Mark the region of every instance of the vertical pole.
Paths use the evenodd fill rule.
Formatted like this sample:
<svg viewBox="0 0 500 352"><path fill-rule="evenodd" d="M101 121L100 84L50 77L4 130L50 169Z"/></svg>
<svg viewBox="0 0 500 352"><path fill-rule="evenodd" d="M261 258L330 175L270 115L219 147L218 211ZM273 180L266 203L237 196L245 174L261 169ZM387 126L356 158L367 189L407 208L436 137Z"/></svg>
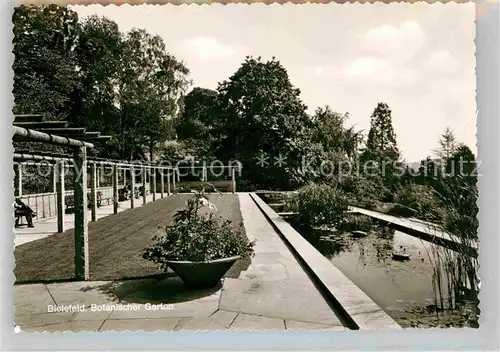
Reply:
<svg viewBox="0 0 500 352"><path fill-rule="evenodd" d="M236 191L236 186L235 173L235 169L233 168L231 169L232 173L232 193L234 194Z"/></svg>
<svg viewBox="0 0 500 352"><path fill-rule="evenodd" d="M172 173L172 191L175 192L176 188L176 170L174 169Z"/></svg>
<svg viewBox="0 0 500 352"><path fill-rule="evenodd" d="M118 213L118 168L116 164L114 164L113 167L112 181L113 195L113 213L116 214Z"/></svg>
<svg viewBox="0 0 500 352"><path fill-rule="evenodd" d="M170 181L171 175L170 168L169 171L167 174L167 195L170 196L171 194L171 185Z"/></svg>
<svg viewBox="0 0 500 352"><path fill-rule="evenodd" d="M53 185L52 190L53 188L53 193L57 193L57 163L52 165L53 166L52 173L52 179Z"/></svg>
<svg viewBox="0 0 500 352"><path fill-rule="evenodd" d="M156 168L152 168L151 170L152 176L152 189L153 201L157 200L156 199L156 173L157 169Z"/></svg>
<svg viewBox="0 0 500 352"><path fill-rule="evenodd" d="M142 178L143 196L143 204L146 204L147 201L146 196L146 168L144 165L142 168Z"/></svg>
<svg viewBox="0 0 500 352"><path fill-rule="evenodd" d="M56 191L57 195L56 194L57 206L57 215L58 233L61 233L65 231L65 223L64 219L65 215L65 186L64 182L65 178L65 163L61 161L55 166L58 168L57 179Z"/></svg>
<svg viewBox="0 0 500 352"><path fill-rule="evenodd" d="M22 197L22 177L23 179L22 164L20 163L19 162L16 166L16 183L17 193L17 197Z"/></svg>
<svg viewBox="0 0 500 352"><path fill-rule="evenodd" d="M131 180L131 195L130 199L131 203L131 207L133 210L135 203L135 169L133 165L130 166Z"/></svg>
<svg viewBox="0 0 500 352"><path fill-rule="evenodd" d="M89 280L89 259L88 236L88 222L87 199L87 164L86 147L80 147L75 149L74 154L74 160L75 164L74 173L74 190L75 212L75 228L74 232L75 238L75 278L78 280Z"/></svg>
<svg viewBox="0 0 500 352"><path fill-rule="evenodd" d="M125 168L121 169L123 170L123 176L124 188L127 184L126 177L126 170Z"/></svg>
<svg viewBox="0 0 500 352"><path fill-rule="evenodd" d="M99 167L97 170L97 188L100 188L100 184L101 174Z"/></svg>
<svg viewBox="0 0 500 352"><path fill-rule="evenodd" d="M164 198L164 173L165 169L163 168L159 169L160 170L161 186L161 190L160 188L161 194L161 198Z"/></svg>
<svg viewBox="0 0 500 352"><path fill-rule="evenodd" d="M90 196L91 202L91 221L96 221L97 199L97 168L96 163L92 163L91 166L91 198Z"/></svg>

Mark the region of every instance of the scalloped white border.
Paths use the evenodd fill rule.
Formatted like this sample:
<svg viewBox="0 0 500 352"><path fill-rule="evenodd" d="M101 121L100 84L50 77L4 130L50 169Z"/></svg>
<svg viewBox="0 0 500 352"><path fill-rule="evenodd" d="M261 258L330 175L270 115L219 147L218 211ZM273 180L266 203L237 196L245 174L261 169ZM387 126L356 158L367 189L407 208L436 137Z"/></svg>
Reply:
<svg viewBox="0 0 500 352"><path fill-rule="evenodd" d="M17 4L11 0L2 1L2 52L1 59L3 73L1 77L2 92L1 165L1 188L5 196L1 197L2 230L0 236L2 286L0 290L2 301L2 349L8 351L21 350L26 351L36 346L36 350L145 350L270 350L274 349L289 350L457 350L473 351L482 350L499 350L499 262L500 212L499 201L500 169L499 80L500 51L499 42L500 3L496 0L475 0L483 7L481 18L476 19L477 101L477 134L481 176L479 181L480 255L482 289L480 294L481 306L480 329L446 329L360 332L356 331L328 333L322 332L246 332L238 333L216 332L189 332L157 333L134 332L122 333L67 333L54 335L50 333L27 334L14 332L13 317L13 273L14 261L13 220L10 215L13 201L13 186L11 169L13 148L11 142L11 127L13 98L11 93L13 80L11 66L14 58L11 53L12 31L12 7Z"/></svg>

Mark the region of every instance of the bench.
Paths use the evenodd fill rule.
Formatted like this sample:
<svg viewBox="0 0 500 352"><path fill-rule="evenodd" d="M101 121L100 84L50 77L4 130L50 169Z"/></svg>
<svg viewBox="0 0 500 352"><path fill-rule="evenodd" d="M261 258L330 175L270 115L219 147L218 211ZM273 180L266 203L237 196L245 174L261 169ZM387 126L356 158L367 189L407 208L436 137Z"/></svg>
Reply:
<svg viewBox="0 0 500 352"><path fill-rule="evenodd" d="M97 192L97 207L101 206L103 201L106 201L108 206L114 197L110 196L112 197L104 197L102 196L102 192ZM65 204L66 210L69 210L70 208L74 208L75 204L73 195L66 195L65 198ZM88 207L91 207L92 201L92 197L91 192L87 194L88 203Z"/></svg>
<svg viewBox="0 0 500 352"><path fill-rule="evenodd" d="M14 209L15 225L17 227L21 225L22 225L21 221L23 217L25 217L31 212L32 219L33 218L37 216L37 213L28 208L23 208L25 209Z"/></svg>

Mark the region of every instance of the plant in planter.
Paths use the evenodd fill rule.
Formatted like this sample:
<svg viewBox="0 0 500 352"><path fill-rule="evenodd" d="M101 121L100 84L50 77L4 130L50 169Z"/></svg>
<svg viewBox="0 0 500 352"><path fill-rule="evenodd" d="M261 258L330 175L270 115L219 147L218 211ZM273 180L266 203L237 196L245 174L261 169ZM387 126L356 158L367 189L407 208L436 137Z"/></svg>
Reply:
<svg viewBox="0 0 500 352"><path fill-rule="evenodd" d="M188 287L195 288L207 288L216 286L221 279L237 260L254 255L254 242L250 242L243 231L241 223L237 229L230 220L224 220L214 214L215 206L208 201L203 189L199 192L193 192L193 197L188 200L185 208L177 212L173 217L174 223L166 227L165 234L161 236L154 236L152 245L146 248L143 254L143 258L158 264L163 271L169 267L179 276ZM200 214L201 209L208 207L208 214Z"/></svg>

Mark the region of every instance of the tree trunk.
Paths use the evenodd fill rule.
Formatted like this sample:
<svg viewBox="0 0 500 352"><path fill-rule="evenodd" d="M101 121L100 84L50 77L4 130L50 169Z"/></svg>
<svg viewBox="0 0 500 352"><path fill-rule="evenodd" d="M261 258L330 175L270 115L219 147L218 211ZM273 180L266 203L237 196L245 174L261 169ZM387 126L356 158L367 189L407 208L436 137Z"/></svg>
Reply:
<svg viewBox="0 0 500 352"><path fill-rule="evenodd" d="M150 140L149 144L149 148L150 162L154 161L153 160L153 156L154 142L153 140L152 140Z"/></svg>

